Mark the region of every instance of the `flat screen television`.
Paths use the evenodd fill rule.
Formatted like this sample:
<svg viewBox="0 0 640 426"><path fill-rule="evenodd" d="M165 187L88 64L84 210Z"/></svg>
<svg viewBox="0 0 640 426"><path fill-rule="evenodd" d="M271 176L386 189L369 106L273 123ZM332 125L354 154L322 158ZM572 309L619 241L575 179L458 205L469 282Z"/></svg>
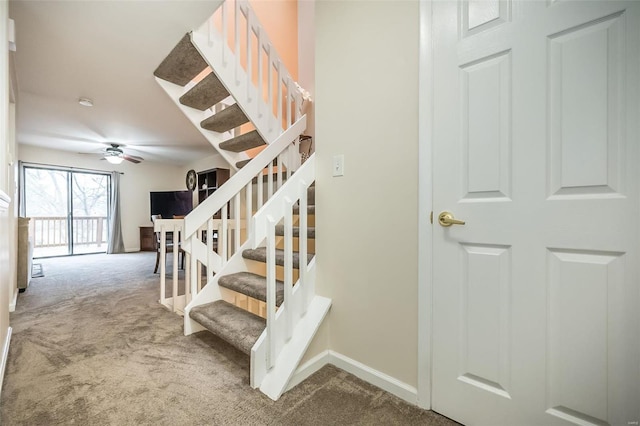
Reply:
<svg viewBox="0 0 640 426"><path fill-rule="evenodd" d="M174 215L179 216L188 214L193 208L193 201L192 192L184 190L185 191L168 191L150 192L150 209L151 215L161 215L162 218L167 219L172 219Z"/></svg>

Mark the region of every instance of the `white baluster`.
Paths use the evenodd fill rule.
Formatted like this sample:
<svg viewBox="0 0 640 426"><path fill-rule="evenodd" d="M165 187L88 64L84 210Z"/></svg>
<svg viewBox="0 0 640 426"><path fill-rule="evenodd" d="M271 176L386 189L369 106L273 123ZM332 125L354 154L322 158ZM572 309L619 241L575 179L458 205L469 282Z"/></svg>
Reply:
<svg viewBox="0 0 640 426"><path fill-rule="evenodd" d="M247 68L247 102L252 102L252 99L251 92L252 94L253 62L252 41L251 14L246 14L246 34Z"/></svg>
<svg viewBox="0 0 640 426"><path fill-rule="evenodd" d="M286 128L287 128L293 124L292 119L292 111L291 111L293 95L292 94L293 87L292 84L292 79L289 77L287 77L287 85L286 114Z"/></svg>
<svg viewBox="0 0 640 426"><path fill-rule="evenodd" d="M233 212L235 222L234 237L234 247L233 254L237 253L240 247L241 229L241 195L239 191L235 196L233 205L234 209L234 214Z"/></svg>
<svg viewBox="0 0 640 426"><path fill-rule="evenodd" d="M207 283L213 279L213 258L214 254L213 247L213 218L210 218L207 222L206 236L207 252Z"/></svg>
<svg viewBox="0 0 640 426"><path fill-rule="evenodd" d="M160 291L160 299L162 304L166 304L166 264L165 260L166 252L166 232L164 226L160 224L160 278L161 276L160 283L161 286Z"/></svg>
<svg viewBox="0 0 640 426"><path fill-rule="evenodd" d="M277 99L276 112L277 124L281 129L282 123L283 90L282 71L282 62L279 60L277 60Z"/></svg>
<svg viewBox="0 0 640 426"><path fill-rule="evenodd" d="M258 117L262 118L263 115L262 106L264 100L263 97L263 87L264 83L263 78L263 61L262 57L263 47L263 31L262 27L257 28L258 48L257 47L258 54L258 78L257 82L258 98Z"/></svg>
<svg viewBox="0 0 640 426"><path fill-rule="evenodd" d="M197 259L194 263L196 270L194 274L195 278L195 282L197 286L196 292L199 293L202 289L202 267L203 263ZM202 235L200 231L202 230L198 229L195 234L193 238L195 238L199 241L201 241ZM196 258L195 255L194 258Z"/></svg>
<svg viewBox="0 0 640 426"><path fill-rule="evenodd" d="M178 244L179 240L179 236L178 227L174 224L172 228L173 230L173 242L172 246L173 250L173 269L172 286L173 284L172 292L173 304L172 302L173 312L177 312L178 285L178 278L179 246Z"/></svg>
<svg viewBox="0 0 640 426"><path fill-rule="evenodd" d="M240 71L241 67L240 58L241 54L240 47L240 33L239 29L240 25L240 5L238 1L236 1L235 6L234 23L234 27L235 61L235 73L236 85L240 85Z"/></svg>
<svg viewBox="0 0 640 426"><path fill-rule="evenodd" d="M228 9L227 2L223 2L221 6L222 31L222 41L221 45L222 59L223 66L226 67L227 65L227 60L226 51L228 44L228 24L227 19Z"/></svg>
<svg viewBox="0 0 640 426"><path fill-rule="evenodd" d="M269 164L268 168L267 185L267 200L269 200L273 195L273 159Z"/></svg>
<svg viewBox="0 0 640 426"><path fill-rule="evenodd" d="M294 144L290 144L287 149L287 156L286 175L288 180L291 176L292 172L293 157L295 152L295 148Z"/></svg>
<svg viewBox="0 0 640 426"><path fill-rule="evenodd" d="M272 113L274 105L273 92L273 71L272 52L273 48L270 43L268 46L268 97L269 115L268 113L269 121L269 131L271 132L273 129L273 121L271 111Z"/></svg>
<svg viewBox="0 0 640 426"><path fill-rule="evenodd" d="M266 329L267 333L268 350L267 355L267 368L269 369L273 367L275 363L276 353L275 323L276 305L276 285L275 242L275 227L276 223L274 219L270 217L268 218L267 243L267 272L267 295L266 299L267 323Z"/></svg>
<svg viewBox="0 0 640 426"><path fill-rule="evenodd" d="M221 221L220 220L216 229L217 237L217 252L222 259L222 253L221 249L222 243L221 236L223 232L223 225ZM223 263L224 265L224 260Z"/></svg>
<svg viewBox="0 0 640 426"><path fill-rule="evenodd" d="M257 179L257 206L256 210L258 210L262 207L264 203L263 199L264 197L264 175L262 171L258 174Z"/></svg>
<svg viewBox="0 0 640 426"><path fill-rule="evenodd" d="M293 326L293 300L292 296L293 286L293 234L292 230L293 226L292 211L293 202L288 196L285 200L284 233L284 250L285 254L284 269L284 301L287 341L292 338Z"/></svg>
<svg viewBox="0 0 640 426"><path fill-rule="evenodd" d="M221 236L219 232L218 239L219 251L222 258L222 265L226 264L228 257L228 205L226 204L221 208L222 220L222 225Z"/></svg>
<svg viewBox="0 0 640 426"><path fill-rule="evenodd" d="M248 238L251 233L251 219L253 215L252 206L253 202L252 197L253 197L252 190L253 186L251 181L245 186L245 217L246 237Z"/></svg>
<svg viewBox="0 0 640 426"><path fill-rule="evenodd" d="M190 273L191 269L191 265L190 261L191 255L185 252L185 256L183 265L185 272L185 291L186 297L185 306L189 304L195 294L193 292L193 286L191 280L191 275Z"/></svg>
<svg viewBox="0 0 640 426"><path fill-rule="evenodd" d="M282 170L283 166L283 157L282 153L277 156L277 189L281 189L283 182Z"/></svg>
<svg viewBox="0 0 640 426"><path fill-rule="evenodd" d="M199 266L197 256L191 254L189 263L191 282L191 291L194 296L200 292L201 288L200 279L201 275ZM198 240L197 236L197 232L191 236L192 244L191 243L192 251L195 244L196 240Z"/></svg>
<svg viewBox="0 0 640 426"><path fill-rule="evenodd" d="M299 218L299 280L301 287L302 285L301 291L303 291L303 302L302 315L306 313L310 298L309 286L306 281L307 271L307 231L308 227L307 208L307 192L308 184L304 181L300 183Z"/></svg>
<svg viewBox="0 0 640 426"><path fill-rule="evenodd" d="M302 108L304 100L303 100L301 95L296 88L296 92L294 98L295 104L294 102L295 109L294 107L295 117L295 121L297 121L302 115Z"/></svg>

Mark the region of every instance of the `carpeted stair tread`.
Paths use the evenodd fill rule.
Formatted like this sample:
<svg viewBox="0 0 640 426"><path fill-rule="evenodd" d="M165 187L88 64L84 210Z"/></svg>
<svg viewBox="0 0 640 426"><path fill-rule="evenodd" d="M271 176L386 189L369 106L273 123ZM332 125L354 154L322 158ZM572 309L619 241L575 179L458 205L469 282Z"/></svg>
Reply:
<svg viewBox="0 0 640 426"><path fill-rule="evenodd" d="M262 175L263 179L263 183L268 183L269 179L269 175L268 174L264 174ZM274 172L271 176L272 181L273 179L274 185L277 180L277 174L274 170ZM286 173L282 172L284 173L282 175L283 183L286 182L287 178L286 177ZM258 177L254 177L251 182L255 184L258 183Z"/></svg>
<svg viewBox="0 0 640 426"><path fill-rule="evenodd" d="M307 208L307 214L313 215L314 213L315 215L315 205L308 205ZM299 214L300 208L298 204L297 204L293 206L293 213L295 214Z"/></svg>
<svg viewBox="0 0 640 426"><path fill-rule="evenodd" d="M307 191L307 201L308 205L315 205L315 186L310 186Z"/></svg>
<svg viewBox="0 0 640 426"><path fill-rule="evenodd" d="M244 134L232 139L220 143L219 147L225 150L235 152L240 152L266 144L260 135L256 130L252 131Z"/></svg>
<svg viewBox="0 0 640 426"><path fill-rule="evenodd" d="M200 124L202 128L220 133L228 131L249 122L249 120L241 109L238 104L234 104L203 120Z"/></svg>
<svg viewBox="0 0 640 426"><path fill-rule="evenodd" d="M191 42L189 34L186 34L156 69L153 74L157 77L181 86L185 85L206 68L208 65Z"/></svg>
<svg viewBox="0 0 640 426"><path fill-rule="evenodd" d="M203 111L211 107L229 96L228 92L213 71L197 84L186 93L180 97L180 103L187 106Z"/></svg>
<svg viewBox="0 0 640 426"><path fill-rule="evenodd" d="M310 238L315 239L315 227L307 227L307 238ZM277 225L275 230L277 236L284 236L284 225ZM294 227L292 228L293 232L293 237L299 237L300 233L300 228L298 227Z"/></svg>
<svg viewBox="0 0 640 426"><path fill-rule="evenodd" d="M190 314L190 318L202 325L215 335L223 339L243 352L247 354L251 354L251 349L263 331L266 325L266 321L262 318L242 309L228 303L222 300L219 300L208 304L197 306L191 309Z"/></svg>
<svg viewBox="0 0 640 426"><path fill-rule="evenodd" d="M248 158L250 159L243 160L236 163L236 167L239 169L243 167L249 163L252 159L253 158ZM277 158L273 160L274 167L277 166ZM268 169L268 165L265 169L266 170ZM275 170L274 171L275 173Z"/></svg>
<svg viewBox="0 0 640 426"><path fill-rule="evenodd" d="M236 161L236 166L239 170L240 169L249 163L252 159L253 158L251 158L237 162Z"/></svg>
<svg viewBox="0 0 640 426"><path fill-rule="evenodd" d="M262 262L266 262L266 258L267 251L265 247L261 247L256 249L250 249L244 250L242 254L243 258L257 261ZM284 266L284 250L276 249L276 265ZM293 252L293 267L297 269L299 268L299 252ZM309 253L307 256L309 262L313 258L314 254Z"/></svg>
<svg viewBox="0 0 640 426"><path fill-rule="evenodd" d="M234 274L226 275L219 278L218 284L221 286L256 299L266 302L266 289L267 285L265 277L248 272L240 272ZM284 298L284 282L276 280L276 305L279 306L282 302Z"/></svg>

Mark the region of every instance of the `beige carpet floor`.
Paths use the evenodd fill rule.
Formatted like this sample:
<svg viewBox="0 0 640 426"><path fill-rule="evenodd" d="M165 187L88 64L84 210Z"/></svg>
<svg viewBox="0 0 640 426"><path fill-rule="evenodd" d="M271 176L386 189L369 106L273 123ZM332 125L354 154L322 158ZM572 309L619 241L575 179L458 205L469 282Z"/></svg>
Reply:
<svg viewBox="0 0 640 426"><path fill-rule="evenodd" d="M159 278L152 273L155 253L133 253L119 255L93 255L41 260L45 277L34 279L26 292L19 295L16 312L10 315L13 332L7 369L0 401L0 424L5 425L346 425L447 425L455 423L432 412L421 410L332 366L325 367L275 402L249 386L249 358L207 332L183 337L181 319L158 304Z"/></svg>

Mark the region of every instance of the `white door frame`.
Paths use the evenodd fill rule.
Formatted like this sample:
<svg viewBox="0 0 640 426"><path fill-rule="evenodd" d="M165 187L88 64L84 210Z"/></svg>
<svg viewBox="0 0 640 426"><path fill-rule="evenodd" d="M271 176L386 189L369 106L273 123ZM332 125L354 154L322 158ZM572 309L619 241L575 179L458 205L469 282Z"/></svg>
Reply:
<svg viewBox="0 0 640 426"><path fill-rule="evenodd" d="M417 398L418 406L424 409L431 409L431 369L432 361L431 357L432 339L432 252L433 230L430 218L433 209L432 200L433 179L432 175L433 165L432 153L433 87L432 11L432 5L430 0L420 0L419 80L418 119L418 158L419 162L418 179L418 359L418 375Z"/></svg>

